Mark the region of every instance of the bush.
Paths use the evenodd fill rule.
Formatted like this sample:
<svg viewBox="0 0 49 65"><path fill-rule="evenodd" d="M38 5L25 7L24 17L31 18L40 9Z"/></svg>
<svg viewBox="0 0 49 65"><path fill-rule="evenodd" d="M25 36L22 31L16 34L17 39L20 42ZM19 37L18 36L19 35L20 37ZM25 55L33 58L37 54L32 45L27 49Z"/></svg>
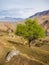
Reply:
<svg viewBox="0 0 49 65"><path fill-rule="evenodd" d="M25 25L19 24L17 26L17 30L16 28L15 34L19 36L22 36L28 40L29 48L30 46L31 41L39 38L44 38L45 36L45 32L43 28L37 23L37 20L33 20L29 19L25 21Z"/></svg>

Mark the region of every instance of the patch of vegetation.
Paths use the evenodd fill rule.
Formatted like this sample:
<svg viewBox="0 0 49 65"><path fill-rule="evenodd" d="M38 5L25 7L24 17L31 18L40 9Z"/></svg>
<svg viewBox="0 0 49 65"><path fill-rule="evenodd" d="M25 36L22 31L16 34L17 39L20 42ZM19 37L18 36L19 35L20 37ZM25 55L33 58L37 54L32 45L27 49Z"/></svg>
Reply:
<svg viewBox="0 0 49 65"><path fill-rule="evenodd" d="M45 36L45 32L43 28L37 23L37 20L33 20L29 19L25 21L25 25L19 24L17 26L15 34L19 36L23 36L24 38L28 40L29 48L30 46L31 41L39 38L44 38Z"/></svg>
<svg viewBox="0 0 49 65"><path fill-rule="evenodd" d="M35 45L36 47L40 47L44 45L46 43L41 42L37 42Z"/></svg>

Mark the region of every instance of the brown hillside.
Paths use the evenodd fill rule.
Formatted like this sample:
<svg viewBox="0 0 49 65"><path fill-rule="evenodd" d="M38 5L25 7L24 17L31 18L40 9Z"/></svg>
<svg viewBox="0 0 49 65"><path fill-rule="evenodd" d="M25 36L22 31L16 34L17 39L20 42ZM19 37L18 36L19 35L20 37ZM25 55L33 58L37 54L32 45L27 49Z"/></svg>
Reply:
<svg viewBox="0 0 49 65"><path fill-rule="evenodd" d="M0 30L6 31L8 28L15 30L16 23L14 22L15 23L11 22L5 22L1 21L3 22L0 21Z"/></svg>

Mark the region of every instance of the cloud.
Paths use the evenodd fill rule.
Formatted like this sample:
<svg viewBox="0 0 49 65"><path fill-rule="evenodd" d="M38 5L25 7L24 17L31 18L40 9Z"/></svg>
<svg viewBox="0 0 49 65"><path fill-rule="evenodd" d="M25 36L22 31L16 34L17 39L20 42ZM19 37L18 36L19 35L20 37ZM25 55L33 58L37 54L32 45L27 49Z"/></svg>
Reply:
<svg viewBox="0 0 49 65"><path fill-rule="evenodd" d="M26 8L22 9L24 8L20 9L19 8L17 9L4 10L0 11L0 16L3 17L1 16L8 17L12 17L19 18L17 17L22 18L26 18L32 15L34 11L35 12L36 11L32 8Z"/></svg>
<svg viewBox="0 0 49 65"><path fill-rule="evenodd" d="M0 0L0 11L2 8L2 10L6 9L19 8L34 8L40 10L44 9L42 10L47 9L49 9L49 0Z"/></svg>
<svg viewBox="0 0 49 65"><path fill-rule="evenodd" d="M12 17L19 18L17 17L22 18L27 18L37 12L43 11L44 10L48 10L49 8L49 0L0 0L0 17Z"/></svg>

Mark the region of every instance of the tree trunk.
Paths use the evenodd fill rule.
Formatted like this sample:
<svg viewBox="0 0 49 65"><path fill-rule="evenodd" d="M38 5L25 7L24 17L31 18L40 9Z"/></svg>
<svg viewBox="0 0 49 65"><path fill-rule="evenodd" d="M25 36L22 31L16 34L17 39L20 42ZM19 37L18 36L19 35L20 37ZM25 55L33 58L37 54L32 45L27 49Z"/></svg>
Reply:
<svg viewBox="0 0 49 65"><path fill-rule="evenodd" d="M30 48L31 45L29 44L31 43L30 39L28 43Z"/></svg>
<svg viewBox="0 0 49 65"><path fill-rule="evenodd" d="M31 46L29 42L29 48Z"/></svg>

